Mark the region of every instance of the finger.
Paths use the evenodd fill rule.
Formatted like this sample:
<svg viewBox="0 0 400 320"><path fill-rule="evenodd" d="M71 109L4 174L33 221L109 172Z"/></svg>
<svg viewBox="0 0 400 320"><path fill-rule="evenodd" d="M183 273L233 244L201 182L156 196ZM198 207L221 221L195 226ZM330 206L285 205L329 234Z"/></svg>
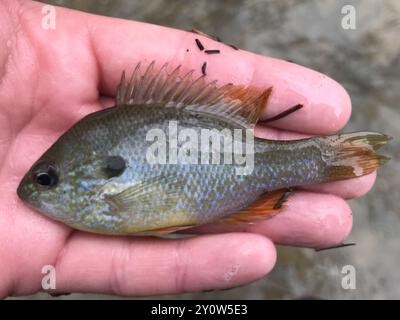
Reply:
<svg viewBox="0 0 400 320"><path fill-rule="evenodd" d="M344 199L351 199L358 198L364 195L369 192L372 188L375 182L376 178L376 172L367 175L346 180L312 185L307 186L303 186L302 189L311 191L327 193L336 195Z"/></svg>
<svg viewBox="0 0 400 320"><path fill-rule="evenodd" d="M281 213L270 219L250 224L241 223L231 224L217 223L198 227L186 232L202 233L225 232L245 232L258 233L264 235L277 244L316 248L322 248L331 247L340 244L348 235L352 226L352 216L351 209L344 200L336 196L332 195L301 191L295 191L288 199Z"/></svg>
<svg viewBox="0 0 400 320"><path fill-rule="evenodd" d="M139 296L230 288L241 285L255 280L263 276L271 270L276 260L276 254L273 244L267 239L259 235L234 233L230 234L203 236L187 239L168 240L153 238L135 238L105 237L81 233L77 233L70 240L56 263L57 279L57 292L92 292L131 296Z"/></svg>
<svg viewBox="0 0 400 320"><path fill-rule="evenodd" d="M348 94L338 83L326 76L317 72L292 63L258 55L241 50L235 50L224 44L193 33L148 24L91 15L85 18L85 22L89 27L91 44L98 62L101 94L114 96L121 73L124 68L129 73L140 60L146 64L154 59L157 68L166 62L170 63L171 68L180 64L187 70L194 69L195 75L200 76L203 63L207 61L207 78L212 79L218 79L221 84L231 82L244 85L254 85L260 87L268 87L273 86L273 94L263 118L276 114L296 104L303 104L305 108L285 118L270 124L275 126L301 132L322 134L335 131L343 127L349 118L351 110L351 103ZM220 49L220 54L207 55L204 51L200 51L195 42L196 38L200 40L206 49Z"/></svg>

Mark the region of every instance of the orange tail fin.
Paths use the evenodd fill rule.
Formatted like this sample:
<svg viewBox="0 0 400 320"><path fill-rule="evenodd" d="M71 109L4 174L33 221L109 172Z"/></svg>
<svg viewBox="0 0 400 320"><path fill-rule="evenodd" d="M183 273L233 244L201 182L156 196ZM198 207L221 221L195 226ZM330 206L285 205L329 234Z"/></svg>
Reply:
<svg viewBox="0 0 400 320"><path fill-rule="evenodd" d="M327 176L331 178L331 180L338 180L351 178L369 174L388 161L390 158L376 153L376 151L388 142L392 138L384 134L372 132L357 132L355 133L343 134L319 138L324 142L328 144L327 151L324 155L326 163L328 164L326 171Z"/></svg>

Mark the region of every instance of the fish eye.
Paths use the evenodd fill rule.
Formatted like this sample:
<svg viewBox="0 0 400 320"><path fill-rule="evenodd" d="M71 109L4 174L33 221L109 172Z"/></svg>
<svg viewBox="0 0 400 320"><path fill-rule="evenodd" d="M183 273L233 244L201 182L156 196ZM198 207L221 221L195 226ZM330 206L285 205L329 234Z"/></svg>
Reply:
<svg viewBox="0 0 400 320"><path fill-rule="evenodd" d="M43 169L43 168L39 170L34 173L34 180L36 184L41 186L44 187L53 187L57 184L58 180L58 176L54 168L50 166L47 168Z"/></svg>

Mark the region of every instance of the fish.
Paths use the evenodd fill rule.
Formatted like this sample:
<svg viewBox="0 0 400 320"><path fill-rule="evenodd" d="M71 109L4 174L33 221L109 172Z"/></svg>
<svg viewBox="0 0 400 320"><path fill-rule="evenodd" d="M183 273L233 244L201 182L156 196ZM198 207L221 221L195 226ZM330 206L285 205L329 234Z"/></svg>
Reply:
<svg viewBox="0 0 400 320"><path fill-rule="evenodd" d="M389 158L376 152L392 138L381 133L367 131L312 137L298 140L284 141L263 139L254 136L254 128L272 93L272 89L237 85L230 83L219 86L217 81L207 81L206 76L194 77L194 71L182 72L180 66L169 70L168 62L157 70L154 61L144 68L138 62L129 80L123 71L117 90L115 106L89 114L73 125L35 162L22 179L17 190L18 197L30 207L50 218L76 229L92 233L118 235L162 235L209 223L248 223L271 218L280 213L290 200L290 191L305 185L352 178L369 174L385 163Z"/></svg>

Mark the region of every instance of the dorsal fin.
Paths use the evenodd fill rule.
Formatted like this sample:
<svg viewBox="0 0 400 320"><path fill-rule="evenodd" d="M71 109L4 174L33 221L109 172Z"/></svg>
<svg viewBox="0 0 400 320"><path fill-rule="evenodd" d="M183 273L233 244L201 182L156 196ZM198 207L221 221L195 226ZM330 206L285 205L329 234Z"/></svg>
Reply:
<svg viewBox="0 0 400 320"><path fill-rule="evenodd" d="M129 81L125 80L125 72L122 73L121 81L118 87L116 99L116 105L128 105L158 103L163 104L167 107L173 106L191 111L191 112L208 114L221 118L230 120L239 125L246 128L253 128L258 120L263 109L266 105L268 98L271 94L272 88L262 89L251 86L247 87L230 84L218 87L216 80L207 83L204 75L193 79L193 69L182 76L180 73L181 66L179 66L170 73L167 72L168 64L164 64L158 72L154 72L154 67L155 63L153 60L142 75L140 62L135 68Z"/></svg>

